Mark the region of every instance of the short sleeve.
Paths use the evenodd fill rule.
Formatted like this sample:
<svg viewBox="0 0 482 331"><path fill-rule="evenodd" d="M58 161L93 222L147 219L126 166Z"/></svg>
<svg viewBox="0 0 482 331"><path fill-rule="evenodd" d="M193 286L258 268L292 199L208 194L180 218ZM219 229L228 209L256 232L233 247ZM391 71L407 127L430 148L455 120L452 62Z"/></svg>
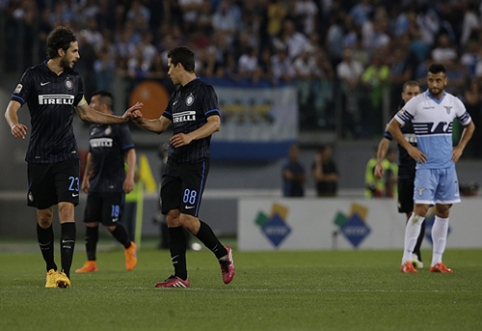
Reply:
<svg viewBox="0 0 482 331"><path fill-rule="evenodd" d="M27 101L31 91L31 87L33 82L32 75L32 69L30 68L25 71L15 89L12 95L11 100L14 100L18 102L22 105Z"/></svg>

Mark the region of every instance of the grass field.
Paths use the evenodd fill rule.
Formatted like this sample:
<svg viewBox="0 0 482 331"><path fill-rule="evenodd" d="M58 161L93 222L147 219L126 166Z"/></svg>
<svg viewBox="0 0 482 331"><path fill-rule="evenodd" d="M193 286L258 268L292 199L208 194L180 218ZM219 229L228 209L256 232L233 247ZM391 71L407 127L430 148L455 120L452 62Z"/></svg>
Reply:
<svg viewBox="0 0 482 331"><path fill-rule="evenodd" d="M239 252L235 250L236 277L230 285L223 285L218 265L210 251L188 252L188 265L192 288L187 289L157 289L152 286L173 273L168 252L155 249L153 245L145 244L139 252L139 265L131 272L125 271L123 249L102 249L98 256L99 272L94 274L72 274L72 289L44 289L44 263L35 244L11 246L3 249L0 241L0 330L166 330L208 330L212 331L245 330L434 330L482 330L482 250L447 250L443 260L454 270L454 274L431 274L426 266L417 276L399 273L400 251ZM82 243L79 239L72 269L80 267L85 260ZM429 264L431 251L424 251L425 263Z"/></svg>

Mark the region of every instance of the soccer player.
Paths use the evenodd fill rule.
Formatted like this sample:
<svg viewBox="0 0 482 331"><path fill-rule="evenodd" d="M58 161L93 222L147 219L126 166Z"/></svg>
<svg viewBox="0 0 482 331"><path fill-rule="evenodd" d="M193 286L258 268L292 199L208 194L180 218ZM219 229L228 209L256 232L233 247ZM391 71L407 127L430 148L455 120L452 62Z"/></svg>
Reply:
<svg viewBox="0 0 482 331"><path fill-rule="evenodd" d="M121 222L123 213L124 199L124 194L132 191L134 187L134 176L136 160L136 154L129 129L126 123L116 125L94 124L90 125L90 146L81 187L84 192L88 194L84 216L84 220L86 224L85 243L87 255L87 261L82 268L76 270L76 273L98 272L96 261L96 249L98 240L99 222L106 226L115 239L125 247L125 262L127 271L133 270L137 263L136 245L130 238L125 228ZM106 114L113 114L113 99L112 94L106 91L95 91L92 96L90 103L91 108ZM127 174L124 168L127 163Z"/></svg>
<svg viewBox="0 0 482 331"><path fill-rule="evenodd" d="M435 205L435 219L432 229L433 252L430 272L450 273L454 272L445 266L442 259L446 244L449 224L449 212L452 204L460 202L458 182L455 166L474 131L475 127L462 102L456 97L443 90L447 84L446 69L442 64L431 64L428 70L427 78L428 90L409 101L395 116L389 123L388 131L399 144L406 149L409 155L417 162L414 186L414 210L406 225L404 247L401 269L402 273L418 273L411 261L415 245L428 209L431 204ZM404 124L412 122L417 140L417 147L412 146L404 137L400 128ZM452 137L452 126L454 118L458 118L464 128L458 145L453 148Z"/></svg>
<svg viewBox="0 0 482 331"><path fill-rule="evenodd" d="M177 90L172 94L167 107L159 119L147 119L143 117L141 112L136 110L129 113L136 124L145 129L159 134L163 132L172 124L174 131L170 141L167 163L162 177L161 194L161 212L166 215L169 232L169 246L175 273L166 280L155 285L157 287L190 287L190 282L187 274L186 257L186 238L183 232L184 228L200 239L202 243L214 253L220 264L224 283L229 285L235 274L231 247L223 246L213 232L209 225L200 220L198 216L202 196L209 170L209 150L211 137L213 133L220 130L220 114L217 97L213 87L200 80L195 73L195 56L193 51L183 46L172 49L168 53L168 74L174 85L179 85Z"/></svg>
<svg viewBox="0 0 482 331"><path fill-rule="evenodd" d="M408 153L404 147L398 144L399 154L399 166L397 182L398 202L398 209L399 213L405 213L408 221L412 213L414 205L413 200L415 172L415 168L416 162ZM377 155L377 161L374 175L378 178L382 178L384 174L384 168L382 163L390 147L390 143L393 139L392 135L386 130L378 146ZM420 87L418 81L408 81L404 83L401 96L404 103L405 104L414 97L420 94ZM414 249L412 257L412 263L417 268L423 268L423 264L420 251L421 244L425 233L425 223L421 223L421 230ZM412 146L417 147L417 140L414 132L412 123L408 122L400 128L404 137Z"/></svg>
<svg viewBox="0 0 482 331"><path fill-rule="evenodd" d="M66 288L71 286L70 271L74 249L76 230L74 219L74 207L79 203L79 159L77 145L72 126L74 108L81 120L107 124L124 123L128 118L104 114L91 109L85 101L82 80L78 73L72 70L74 63L80 59L78 43L72 31L65 27L57 27L49 35L46 43L48 60L25 71L18 84L7 107L5 115L13 136L18 139L25 139L28 127L18 122L17 112L23 104L27 103L31 118L32 131L26 155L28 166L28 182L27 205L37 208L37 236L39 245L46 264L47 274L45 287L50 288L60 287ZM61 268L60 273L54 260L54 235L52 227L53 205L58 204L58 214L61 225ZM137 102L130 110L140 109L143 105Z"/></svg>

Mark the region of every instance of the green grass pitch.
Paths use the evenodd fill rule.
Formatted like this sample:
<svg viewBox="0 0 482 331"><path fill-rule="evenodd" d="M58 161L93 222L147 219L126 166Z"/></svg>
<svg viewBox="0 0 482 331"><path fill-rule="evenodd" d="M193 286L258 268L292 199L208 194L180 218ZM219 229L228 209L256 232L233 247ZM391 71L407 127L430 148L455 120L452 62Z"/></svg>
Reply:
<svg viewBox="0 0 482 331"><path fill-rule="evenodd" d="M431 255L431 250L423 250L425 266L417 275L403 274L398 270L402 251L368 251L250 252L234 252L236 276L230 285L223 285L219 267L213 255L209 251L188 252L188 268L192 287L188 289L156 289L153 285L173 273L169 254L146 244L138 253L139 263L134 271L125 271L123 250L118 247L97 253L99 273L81 275L72 273L72 289L45 289L44 263L38 250L0 249L0 330L103 330L171 330L222 331L241 330L245 331L264 330L394 330L438 330L482 330L482 250L463 250L447 249L443 259L454 270L454 274L432 274L427 270ZM85 261L82 242L78 239L72 271L81 266Z"/></svg>

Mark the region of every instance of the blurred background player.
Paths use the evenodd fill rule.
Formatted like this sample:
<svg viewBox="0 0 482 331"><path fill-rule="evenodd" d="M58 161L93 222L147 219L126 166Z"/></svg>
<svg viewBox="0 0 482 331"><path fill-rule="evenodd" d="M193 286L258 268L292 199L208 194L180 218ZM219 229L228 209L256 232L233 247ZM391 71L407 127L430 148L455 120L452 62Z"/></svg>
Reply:
<svg viewBox="0 0 482 331"><path fill-rule="evenodd" d="M327 145L323 145L319 150L315 157L312 167L312 172L316 187L317 197L333 197L337 195L339 175L336 165L332 157L332 148Z"/></svg>
<svg viewBox="0 0 482 331"><path fill-rule="evenodd" d="M81 189L88 194L84 217L86 225L85 242L87 261L82 268L77 269L75 273L97 272L96 251L99 235L99 223L105 225L115 239L125 247L125 262L127 270L131 270L137 265L137 258L136 245L130 238L127 231L121 222L123 216L124 194L132 191L134 187L134 178L136 159L136 154L129 129L126 123L114 125L91 124L89 140L90 145ZM91 99L90 107L100 112L108 114L113 114L113 98L110 92L104 91L95 91ZM127 166L127 172L125 168L125 162Z"/></svg>
<svg viewBox="0 0 482 331"><path fill-rule="evenodd" d="M413 199L416 162L400 144L398 144L399 156L399 162L397 183L398 201L398 209L399 213L405 213L407 222L412 213L414 204ZM392 135L385 129L384 136L378 145L377 156L377 162L375 170L375 176L381 179L385 174L385 170L382 163L386 156L389 149L390 144L393 139ZM420 94L420 84L416 81L408 81L404 83L401 96L403 103L400 108L414 97ZM413 265L417 268L423 268L423 264L420 249L425 233L425 221L421 226L421 230L414 249L412 259ZM409 121L400 128L404 137L412 146L417 147L417 139L415 135L412 123Z"/></svg>
<svg viewBox="0 0 482 331"><path fill-rule="evenodd" d="M299 146L295 144L289 147L288 161L283 167L282 171L283 187L283 197L304 197L304 185L306 181L306 173L304 167L299 160Z"/></svg>

